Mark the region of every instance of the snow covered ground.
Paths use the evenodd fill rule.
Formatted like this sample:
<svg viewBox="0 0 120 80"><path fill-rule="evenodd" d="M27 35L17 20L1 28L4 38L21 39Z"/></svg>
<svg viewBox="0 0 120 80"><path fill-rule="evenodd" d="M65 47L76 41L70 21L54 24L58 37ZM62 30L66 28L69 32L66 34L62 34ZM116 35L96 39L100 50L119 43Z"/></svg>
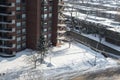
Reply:
<svg viewBox="0 0 120 80"><path fill-rule="evenodd" d="M27 75L30 75L28 74L34 75L34 78L39 78L35 80L42 80L42 79L47 80L56 80L56 79L61 77L64 78L63 80L67 80L66 77L75 75L79 72L83 72L88 70L103 69L108 68L106 67L110 67L117 66L118 65L116 61L110 58L106 58L102 55L101 54L94 51L90 49L90 48L78 43L79 42L72 42L70 49L68 43L64 43L63 45L55 47L50 51L49 50L49 54L45 59L46 64L38 65L36 69L31 69L31 64L27 64L25 60L27 57L31 56L30 53L32 51L28 50L25 50L18 53L17 52L17 56L12 58L0 58L0 72L1 74L5 73L6 74L2 76L1 75L0 80L2 80L3 77L3 80L28 80L32 79L32 77ZM50 62L53 65L49 66ZM41 79L40 78L41 76L43 78ZM61 74L65 74L64 76ZM61 75L63 76L60 76Z"/></svg>

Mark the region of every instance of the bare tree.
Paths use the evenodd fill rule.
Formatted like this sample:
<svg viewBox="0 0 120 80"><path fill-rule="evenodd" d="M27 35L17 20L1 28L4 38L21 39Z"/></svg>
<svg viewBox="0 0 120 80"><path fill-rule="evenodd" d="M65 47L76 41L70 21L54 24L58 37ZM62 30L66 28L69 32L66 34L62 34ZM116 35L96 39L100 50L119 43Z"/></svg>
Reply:
<svg viewBox="0 0 120 80"><path fill-rule="evenodd" d="M23 60L25 60L27 64L32 64L34 69L35 67L36 69L37 63L37 62L39 59L38 53L37 55L34 51L30 51L30 54L32 54Z"/></svg>
<svg viewBox="0 0 120 80"><path fill-rule="evenodd" d="M35 69L37 65L37 62L40 62L42 64L44 61L45 54L47 54L47 52L48 48L47 50L48 47L45 42L44 36L42 35L41 35L39 40L38 41L37 47L37 51L33 52L34 51L30 51L31 55L29 57L25 58L25 61L29 64L33 64L34 66Z"/></svg>

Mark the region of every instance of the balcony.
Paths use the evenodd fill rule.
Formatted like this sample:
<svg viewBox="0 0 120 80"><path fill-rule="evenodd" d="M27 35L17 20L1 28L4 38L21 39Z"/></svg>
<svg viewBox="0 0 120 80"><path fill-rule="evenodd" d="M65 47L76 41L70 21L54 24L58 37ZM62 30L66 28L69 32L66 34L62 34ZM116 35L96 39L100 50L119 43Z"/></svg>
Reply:
<svg viewBox="0 0 120 80"><path fill-rule="evenodd" d="M10 21L4 20L6 21L0 21L0 24L15 24L15 20Z"/></svg>
<svg viewBox="0 0 120 80"><path fill-rule="evenodd" d="M7 48L12 48L12 45L0 45L0 48L9 49Z"/></svg>
<svg viewBox="0 0 120 80"><path fill-rule="evenodd" d="M11 49L15 48L15 44L0 44L0 48L5 49Z"/></svg>
<svg viewBox="0 0 120 80"><path fill-rule="evenodd" d="M14 11L7 13L6 11L4 12L0 12L0 15L5 16L11 16L15 15L15 12Z"/></svg>
<svg viewBox="0 0 120 80"><path fill-rule="evenodd" d="M8 37L0 37L0 40L8 41L13 40L12 38Z"/></svg>
<svg viewBox="0 0 120 80"><path fill-rule="evenodd" d="M15 28L9 28L3 29L5 28L0 28L0 32L8 33L15 32Z"/></svg>
<svg viewBox="0 0 120 80"><path fill-rule="evenodd" d="M0 2L0 7L15 7L15 3L12 3Z"/></svg>
<svg viewBox="0 0 120 80"><path fill-rule="evenodd" d="M2 36L1 35L0 40L7 41L11 41L15 40L15 36Z"/></svg>

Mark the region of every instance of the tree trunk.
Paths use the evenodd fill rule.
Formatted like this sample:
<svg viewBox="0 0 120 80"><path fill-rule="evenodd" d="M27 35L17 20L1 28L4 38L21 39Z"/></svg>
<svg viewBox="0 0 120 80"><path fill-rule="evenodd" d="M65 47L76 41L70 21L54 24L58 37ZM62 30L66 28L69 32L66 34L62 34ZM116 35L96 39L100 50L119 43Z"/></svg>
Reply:
<svg viewBox="0 0 120 80"><path fill-rule="evenodd" d="M34 67L35 69L37 65L37 61L35 61L34 63Z"/></svg>
<svg viewBox="0 0 120 80"><path fill-rule="evenodd" d="M43 54L41 53L40 63L42 64L42 62Z"/></svg>

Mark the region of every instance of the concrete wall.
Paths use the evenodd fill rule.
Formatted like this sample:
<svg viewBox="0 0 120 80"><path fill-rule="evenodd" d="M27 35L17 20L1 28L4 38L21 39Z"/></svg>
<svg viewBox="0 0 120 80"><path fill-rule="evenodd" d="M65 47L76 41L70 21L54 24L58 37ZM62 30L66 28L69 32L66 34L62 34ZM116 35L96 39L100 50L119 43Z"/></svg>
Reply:
<svg viewBox="0 0 120 80"><path fill-rule="evenodd" d="M81 43L85 45L90 47L95 50L103 53L103 54L107 54L106 53L108 54L111 53L116 55L120 55L120 52L105 45L100 43L99 42L99 45L97 41L91 39L87 37L80 35L79 33L73 32L69 31L71 32L67 32L67 34L74 37L75 39L76 40ZM97 50L96 48L97 44L98 44L98 48Z"/></svg>

